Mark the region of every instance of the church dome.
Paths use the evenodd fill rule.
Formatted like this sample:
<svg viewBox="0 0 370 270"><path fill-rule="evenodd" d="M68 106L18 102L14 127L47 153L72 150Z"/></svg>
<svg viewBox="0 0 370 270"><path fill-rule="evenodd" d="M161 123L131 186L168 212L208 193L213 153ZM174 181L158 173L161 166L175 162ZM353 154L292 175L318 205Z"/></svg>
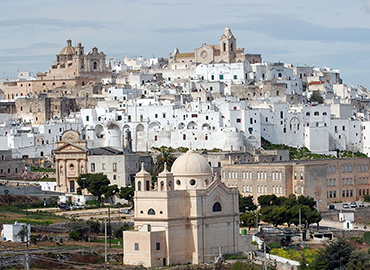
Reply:
<svg viewBox="0 0 370 270"><path fill-rule="evenodd" d="M67 40L67 46L62 49L60 53L60 54L65 55L74 55L75 53L75 49L72 45L72 41L70 40L71 39Z"/></svg>
<svg viewBox="0 0 370 270"><path fill-rule="evenodd" d="M211 168L207 160L199 154L194 152L191 150L187 151L187 152L176 159L172 166L171 173L172 171L173 175L179 176L183 176L212 174Z"/></svg>

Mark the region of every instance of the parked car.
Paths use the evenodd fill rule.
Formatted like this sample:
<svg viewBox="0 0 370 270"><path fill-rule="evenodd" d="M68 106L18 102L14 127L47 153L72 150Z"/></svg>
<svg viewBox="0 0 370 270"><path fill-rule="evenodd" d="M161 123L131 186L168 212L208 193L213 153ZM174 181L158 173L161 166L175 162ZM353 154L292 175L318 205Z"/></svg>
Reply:
<svg viewBox="0 0 370 270"><path fill-rule="evenodd" d="M129 214L130 212L130 210L126 208L122 209L121 210L120 208L119 213L124 214Z"/></svg>
<svg viewBox="0 0 370 270"><path fill-rule="evenodd" d="M60 204L58 207L59 209L67 211L71 210L69 206L65 204Z"/></svg>
<svg viewBox="0 0 370 270"><path fill-rule="evenodd" d="M357 203L355 202L351 202L351 208L357 208Z"/></svg>
<svg viewBox="0 0 370 270"><path fill-rule="evenodd" d="M359 202L359 207L365 207L364 203L362 201L360 204Z"/></svg>
<svg viewBox="0 0 370 270"><path fill-rule="evenodd" d="M76 204L75 203L72 207L72 208L77 210L82 209L84 208L80 205Z"/></svg>
<svg viewBox="0 0 370 270"><path fill-rule="evenodd" d="M348 203L343 203L342 207L345 208L350 208Z"/></svg>
<svg viewBox="0 0 370 270"><path fill-rule="evenodd" d="M334 204L330 204L328 207L329 210L331 210L335 209L335 205Z"/></svg>

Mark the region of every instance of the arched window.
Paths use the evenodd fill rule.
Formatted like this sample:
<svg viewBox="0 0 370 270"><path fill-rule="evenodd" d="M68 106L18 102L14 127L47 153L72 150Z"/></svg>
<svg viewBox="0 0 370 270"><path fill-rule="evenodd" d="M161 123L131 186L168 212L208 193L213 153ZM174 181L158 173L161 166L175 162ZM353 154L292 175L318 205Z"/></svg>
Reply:
<svg viewBox="0 0 370 270"><path fill-rule="evenodd" d="M40 156L44 156L44 152L42 150L40 153ZM71 163L71 165L72 165L72 164Z"/></svg>
<svg viewBox="0 0 370 270"><path fill-rule="evenodd" d="M97 69L97 62L94 62L93 64L93 68L94 70Z"/></svg>
<svg viewBox="0 0 370 270"><path fill-rule="evenodd" d="M141 191L141 181L139 181L138 184L138 191Z"/></svg>
<svg viewBox="0 0 370 270"><path fill-rule="evenodd" d="M314 114L314 116L319 116L319 112L317 111L315 111Z"/></svg>
<svg viewBox="0 0 370 270"><path fill-rule="evenodd" d="M148 215L155 215L155 210L151 208L148 210Z"/></svg>
<svg viewBox="0 0 370 270"><path fill-rule="evenodd" d="M172 181L169 181L168 185L168 189L171 190L172 190Z"/></svg>
<svg viewBox="0 0 370 270"><path fill-rule="evenodd" d="M219 202L215 202L217 203L214 203L212 211L215 212L221 212L221 208L222 210L221 205Z"/></svg>
<svg viewBox="0 0 370 270"><path fill-rule="evenodd" d="M310 112L306 112L306 116L310 116Z"/></svg>
<svg viewBox="0 0 370 270"><path fill-rule="evenodd" d="M164 187L164 183L162 180L160 183L160 190L163 191Z"/></svg>

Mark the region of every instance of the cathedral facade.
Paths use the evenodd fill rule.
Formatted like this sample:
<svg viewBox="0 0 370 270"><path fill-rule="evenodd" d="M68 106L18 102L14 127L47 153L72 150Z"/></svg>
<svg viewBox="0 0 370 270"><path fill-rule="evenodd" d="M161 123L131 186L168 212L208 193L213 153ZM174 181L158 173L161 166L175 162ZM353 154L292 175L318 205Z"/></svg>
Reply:
<svg viewBox="0 0 370 270"><path fill-rule="evenodd" d="M236 39L232 33L228 25L224 30L224 32L220 38L220 45L208 45L204 42L201 47L194 49L194 52L188 53L180 53L178 49L176 48L173 55L169 57L169 67L173 69L188 68L193 67L191 66L200 64L221 63L234 63L247 61L252 64L257 63L261 63L262 59L260 54L244 54L244 48L237 47L236 43Z"/></svg>
<svg viewBox="0 0 370 270"><path fill-rule="evenodd" d="M79 41L76 46L72 46L72 41L68 39L66 45L56 56L56 60L47 72L37 74L36 80L25 80L14 82L9 87L3 88L5 99L13 99L19 96L25 96L35 94L45 93L49 90L59 87L67 87L84 86L92 82L101 82L102 78L111 76L110 69L106 65L106 55L101 51L99 52L97 47L92 48L90 52L85 53L84 48Z"/></svg>

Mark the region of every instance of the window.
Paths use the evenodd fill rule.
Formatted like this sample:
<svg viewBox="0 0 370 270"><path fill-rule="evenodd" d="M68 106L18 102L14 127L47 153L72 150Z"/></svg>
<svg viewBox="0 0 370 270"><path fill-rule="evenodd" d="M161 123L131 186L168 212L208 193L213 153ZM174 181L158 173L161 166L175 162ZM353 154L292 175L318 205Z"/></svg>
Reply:
<svg viewBox="0 0 370 270"><path fill-rule="evenodd" d="M235 75L233 77L235 81L237 79L237 75Z"/></svg>
<svg viewBox="0 0 370 270"><path fill-rule="evenodd" d="M237 123L241 123L241 119L239 118L237 118L236 121Z"/></svg>
<svg viewBox="0 0 370 270"><path fill-rule="evenodd" d="M139 243L135 243L134 245L135 251L138 251L139 249Z"/></svg>
<svg viewBox="0 0 370 270"><path fill-rule="evenodd" d="M161 114L163 115L163 118L166 118L166 113Z"/></svg>
<svg viewBox="0 0 370 270"><path fill-rule="evenodd" d="M160 250L160 242L157 242L156 245L156 250Z"/></svg>
<svg viewBox="0 0 370 270"><path fill-rule="evenodd" d="M91 172L95 172L95 163L91 163Z"/></svg>
<svg viewBox="0 0 370 270"><path fill-rule="evenodd" d="M117 163L113 163L113 172L117 172Z"/></svg>
<svg viewBox="0 0 370 270"><path fill-rule="evenodd" d="M186 134L183 134L183 140L186 140Z"/></svg>
<svg viewBox="0 0 370 270"><path fill-rule="evenodd" d="M314 116L319 116L319 112L317 111L315 111L314 114Z"/></svg>
<svg viewBox="0 0 370 270"><path fill-rule="evenodd" d="M343 190L342 193L342 197L345 197L345 190Z"/></svg>
<svg viewBox="0 0 370 270"><path fill-rule="evenodd" d="M214 80L214 75L211 75L211 80Z"/></svg>
<svg viewBox="0 0 370 270"><path fill-rule="evenodd" d="M300 178L302 181L303 177L303 172L301 172L300 174Z"/></svg>
<svg viewBox="0 0 370 270"><path fill-rule="evenodd" d="M222 80L224 79L224 77L221 73L221 75L219 75L219 79Z"/></svg>
<svg viewBox="0 0 370 270"><path fill-rule="evenodd" d="M106 164L104 163L102 163L102 170L105 170L106 168Z"/></svg>
<svg viewBox="0 0 370 270"><path fill-rule="evenodd" d="M148 215L155 215L155 210L151 208L148 210Z"/></svg>
<svg viewBox="0 0 370 270"><path fill-rule="evenodd" d="M221 209L221 204L219 202L215 202L212 209L213 212L221 212L222 208Z"/></svg>
<svg viewBox="0 0 370 270"><path fill-rule="evenodd" d="M89 116L86 116L86 121L89 121Z"/></svg>

